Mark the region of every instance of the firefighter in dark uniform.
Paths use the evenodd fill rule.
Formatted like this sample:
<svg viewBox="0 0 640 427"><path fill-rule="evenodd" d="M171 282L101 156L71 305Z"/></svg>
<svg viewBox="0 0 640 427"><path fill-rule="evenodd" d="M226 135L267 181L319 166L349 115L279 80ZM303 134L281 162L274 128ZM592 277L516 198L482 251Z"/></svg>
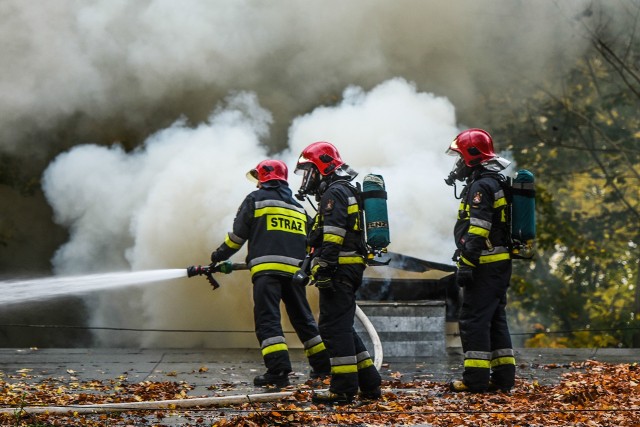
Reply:
<svg viewBox="0 0 640 427"><path fill-rule="evenodd" d="M297 198L302 199L308 195L314 195L319 203L318 213L314 219L308 242L313 254L311 265L311 281L319 290L319 329L331 358L331 380L329 389L313 393L312 400L316 403L342 404L351 402L357 393L363 399L378 399L381 395L381 377L361 339L354 329L356 305L356 292L362 282L367 252L363 232L362 203L357 189L349 182L358 174L342 161L336 148L328 142L314 142L304 149L298 161L295 172L304 175Z"/></svg>
<svg viewBox="0 0 640 427"><path fill-rule="evenodd" d="M280 301L284 303L290 321L297 335L303 344L305 353L312 368L311 377L328 376L330 372L329 357L307 300L305 286L292 284L292 276L298 269L306 254L306 236L309 218L304 209L294 198L287 182L288 172L286 164L278 160L264 160L246 174L249 179L256 182L258 189L247 195L237 212L233 225L233 231L229 232L224 242L211 255L212 265L228 259L248 241L247 265L250 269L253 286L255 332L260 345L267 372L254 378L254 386L289 386L288 376L292 369L288 350L281 324Z"/></svg>
<svg viewBox="0 0 640 427"><path fill-rule="evenodd" d="M469 129L458 134L446 153L458 157L453 170L446 180L447 184L455 186L455 180L465 182L453 235L457 249L454 259L457 263L456 282L464 289L459 321L460 334L464 355L464 369L462 379L454 381L450 384L451 391L460 392L508 391L513 387L515 379L515 362L505 309L507 302L506 295L510 280L512 267L507 212L508 203L502 186L506 179L500 172L511 163L495 154L491 136L483 129Z"/></svg>

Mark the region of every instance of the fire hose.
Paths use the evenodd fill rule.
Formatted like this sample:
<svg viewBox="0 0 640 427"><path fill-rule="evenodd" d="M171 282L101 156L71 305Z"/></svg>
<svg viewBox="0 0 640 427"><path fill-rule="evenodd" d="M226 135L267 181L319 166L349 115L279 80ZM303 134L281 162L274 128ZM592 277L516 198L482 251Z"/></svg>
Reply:
<svg viewBox="0 0 640 427"><path fill-rule="evenodd" d="M212 286L214 290L220 287L220 286L213 276L214 273L218 273L229 274L234 271L239 270L248 270L247 264L241 263L233 263L226 261L215 265L204 266L200 265L187 267L187 273L188 277L193 277L199 275L204 275ZM361 323L367 332L373 345L374 355L374 365L379 371L382 365L383 353L382 345L376 330L366 315L358 305L356 305L355 316ZM291 282L295 285L306 285L310 279L306 273L311 257L307 255L300 269L294 275Z"/></svg>
<svg viewBox="0 0 640 427"><path fill-rule="evenodd" d="M199 398L152 401L94 404L67 406L28 406L17 408L0 408L0 413L9 413L17 416L22 413L35 414L39 413L58 414L74 413L79 414L94 414L133 411L138 410L156 410L230 405L243 403L276 401L292 396L294 392L279 392L275 393L266 393L237 395L216 397L203 397ZM199 275L204 275L215 290L220 286L213 276L216 272L228 274L236 270L248 270L246 264L238 264L225 262L214 266L191 266L186 269L188 277ZM379 337L374 327L360 307L356 305L355 315L362 324L369 335L374 347L374 365L379 370L382 365L383 351Z"/></svg>

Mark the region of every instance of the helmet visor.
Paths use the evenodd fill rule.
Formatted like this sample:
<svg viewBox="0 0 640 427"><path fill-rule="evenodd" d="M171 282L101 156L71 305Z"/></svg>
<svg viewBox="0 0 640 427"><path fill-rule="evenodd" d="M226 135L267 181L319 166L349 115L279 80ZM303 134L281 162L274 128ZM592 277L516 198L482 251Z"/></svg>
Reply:
<svg viewBox="0 0 640 427"><path fill-rule="evenodd" d="M298 160L296 167L294 171L294 174L299 175L304 175L305 171L309 170L314 164L309 160L303 156L301 156Z"/></svg>
<svg viewBox="0 0 640 427"><path fill-rule="evenodd" d="M461 155L460 149L458 146L457 139L454 139L450 146L446 149L445 154L452 156L456 156Z"/></svg>
<svg viewBox="0 0 640 427"><path fill-rule="evenodd" d="M246 175L247 179L253 183L255 184L259 183L258 174L257 170L255 168L250 170L246 173Z"/></svg>

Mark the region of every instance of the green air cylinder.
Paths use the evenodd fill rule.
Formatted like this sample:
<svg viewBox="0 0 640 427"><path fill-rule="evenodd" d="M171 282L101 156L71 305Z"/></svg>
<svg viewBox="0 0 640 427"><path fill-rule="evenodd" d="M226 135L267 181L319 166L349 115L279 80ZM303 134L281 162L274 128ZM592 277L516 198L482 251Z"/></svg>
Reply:
<svg viewBox="0 0 640 427"><path fill-rule="evenodd" d="M381 175L369 174L363 178L363 189L362 196L364 203L365 218L366 226L367 244L374 249L382 249L387 247L390 242L387 205L387 194L383 177Z"/></svg>
<svg viewBox="0 0 640 427"><path fill-rule="evenodd" d="M519 170L515 178L512 183L512 194L513 198L512 203L512 239L530 248L533 244L536 234L535 205L535 198L534 177L533 173L527 170Z"/></svg>

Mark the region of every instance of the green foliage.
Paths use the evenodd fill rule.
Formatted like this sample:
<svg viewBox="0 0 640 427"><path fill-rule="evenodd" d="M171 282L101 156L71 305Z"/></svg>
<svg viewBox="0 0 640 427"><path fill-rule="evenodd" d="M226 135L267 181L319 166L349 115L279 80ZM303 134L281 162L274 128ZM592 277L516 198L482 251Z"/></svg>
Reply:
<svg viewBox="0 0 640 427"><path fill-rule="evenodd" d="M591 51L578 61L565 76L560 93L549 88L538 87L519 114L493 129L497 141L506 141L518 164L536 173L538 236L537 259L531 263L514 263L511 306L515 331L537 331L525 344L533 346L588 347L633 346L640 336L640 310L638 298L638 261L640 253L640 115L637 110L640 99L640 46L636 40L603 40L607 33L589 33L593 43ZM561 335L548 332L567 331Z"/></svg>

